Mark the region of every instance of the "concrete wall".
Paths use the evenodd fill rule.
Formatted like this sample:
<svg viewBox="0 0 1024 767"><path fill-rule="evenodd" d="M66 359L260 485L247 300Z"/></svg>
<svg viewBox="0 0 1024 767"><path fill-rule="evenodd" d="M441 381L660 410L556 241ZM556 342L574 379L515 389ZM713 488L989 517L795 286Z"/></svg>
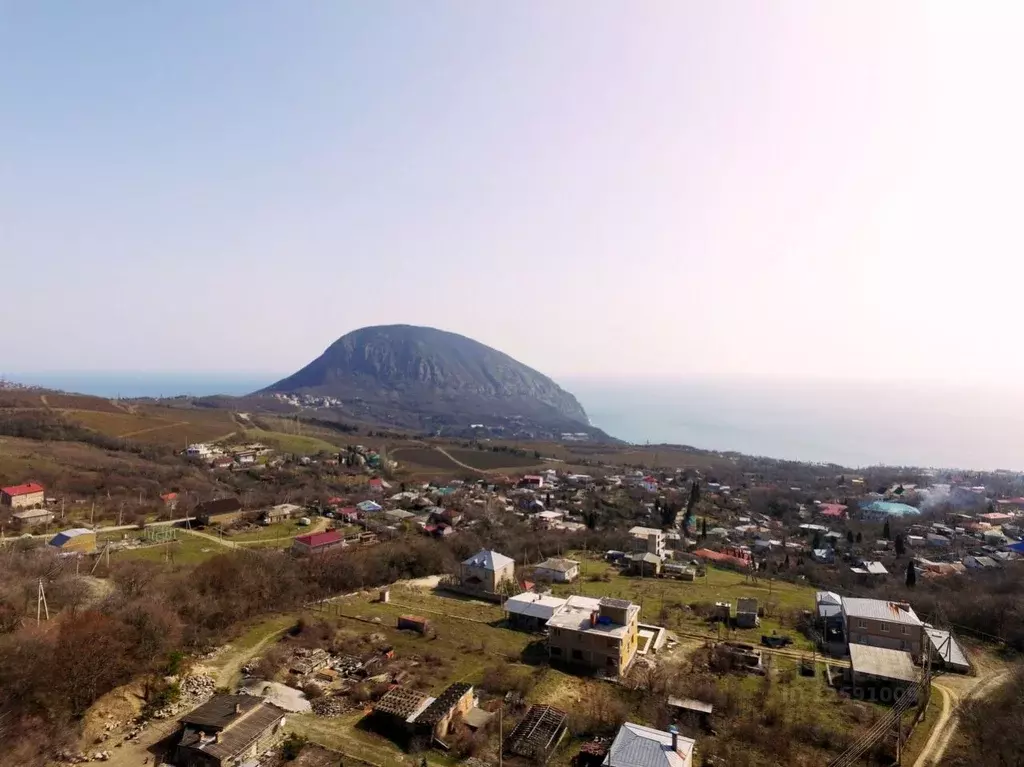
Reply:
<svg viewBox="0 0 1024 767"><path fill-rule="evenodd" d="M548 639L549 655L554 660L618 674L623 673L637 652L637 619L633 618L625 635L620 638L610 637L599 634L562 628L554 628L550 630Z"/></svg>
<svg viewBox="0 0 1024 767"><path fill-rule="evenodd" d="M14 509L28 508L43 505L45 498L45 494L43 490L38 492L14 496L10 496L4 493L0 497L0 501L3 505L8 506Z"/></svg>
<svg viewBox="0 0 1024 767"><path fill-rule="evenodd" d="M914 655L919 655L921 651L921 639L922 631L921 627L891 622L884 622L879 620L851 617L847 619L846 634L848 642L852 644L860 644L898 650L905 650Z"/></svg>

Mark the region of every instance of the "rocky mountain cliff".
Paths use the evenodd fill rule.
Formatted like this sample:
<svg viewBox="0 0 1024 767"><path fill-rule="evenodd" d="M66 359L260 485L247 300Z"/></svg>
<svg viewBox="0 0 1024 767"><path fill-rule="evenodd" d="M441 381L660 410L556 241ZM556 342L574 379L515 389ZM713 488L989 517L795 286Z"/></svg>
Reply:
<svg viewBox="0 0 1024 767"><path fill-rule="evenodd" d="M461 335L426 327L395 325L362 328L344 335L305 368L265 389L263 393L303 394L341 399L343 406L355 402L374 411L385 411L419 415L428 421L445 424L493 419L518 419L555 430L580 431L589 429L588 417L576 398L547 377L501 352Z"/></svg>

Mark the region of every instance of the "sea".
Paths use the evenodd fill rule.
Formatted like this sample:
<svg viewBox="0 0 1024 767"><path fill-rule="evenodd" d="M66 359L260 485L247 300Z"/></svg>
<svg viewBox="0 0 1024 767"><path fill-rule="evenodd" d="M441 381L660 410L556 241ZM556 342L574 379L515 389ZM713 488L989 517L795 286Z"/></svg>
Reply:
<svg viewBox="0 0 1024 767"><path fill-rule="evenodd" d="M595 426L620 439L637 444L681 444L698 448L855 467L878 464L986 470L1024 470L1024 396L1012 390L930 383L719 380L660 381L565 379L558 382L577 396ZM285 376L281 373L210 374L206 373L27 373L7 377L22 383L107 397L166 397L178 395L203 396L217 394L239 395L258 390Z"/></svg>

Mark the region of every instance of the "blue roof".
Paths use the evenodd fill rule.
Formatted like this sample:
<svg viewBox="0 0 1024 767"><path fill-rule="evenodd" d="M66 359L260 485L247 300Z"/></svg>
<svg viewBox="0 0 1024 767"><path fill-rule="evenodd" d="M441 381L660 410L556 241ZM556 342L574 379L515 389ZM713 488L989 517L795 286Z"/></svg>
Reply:
<svg viewBox="0 0 1024 767"><path fill-rule="evenodd" d="M357 504L357 508L362 511L367 512L380 511L383 507L371 500L367 500Z"/></svg>
<svg viewBox="0 0 1024 767"><path fill-rule="evenodd" d="M49 545L57 547L62 546L74 538L83 535L90 534L94 531L83 528L76 528L63 531L57 534L49 541Z"/></svg>
<svg viewBox="0 0 1024 767"><path fill-rule="evenodd" d="M920 510L914 507L904 503L876 500L861 506L862 510L892 516L916 516L921 514Z"/></svg>
<svg viewBox="0 0 1024 767"><path fill-rule="evenodd" d="M1024 541L1020 541L1012 544L1006 547L1007 550L1022 554L1024 554Z"/></svg>

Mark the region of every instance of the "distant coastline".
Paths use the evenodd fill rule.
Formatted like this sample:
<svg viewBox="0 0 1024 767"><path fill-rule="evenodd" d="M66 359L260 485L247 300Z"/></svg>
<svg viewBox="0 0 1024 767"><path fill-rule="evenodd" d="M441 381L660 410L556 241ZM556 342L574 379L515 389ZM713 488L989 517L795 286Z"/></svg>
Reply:
<svg viewBox="0 0 1024 767"><path fill-rule="evenodd" d="M35 373L9 374L5 376L8 380L27 385L110 398L123 398L226 395L239 396L259 390L277 379L273 373L220 374L198 373L85 373L69 372L65 373Z"/></svg>
<svg viewBox="0 0 1024 767"><path fill-rule="evenodd" d="M888 385L791 384L746 382L600 382L567 379L559 382L579 399L594 426L615 437L636 444L670 444L809 462L830 462L852 467L880 464L966 468L979 470L1018 469L1024 466L1020 437L1024 432L1024 396L934 388L926 390ZM276 373L124 373L45 373L5 374L6 379L25 384L112 398L242 395L261 389L281 377Z"/></svg>

